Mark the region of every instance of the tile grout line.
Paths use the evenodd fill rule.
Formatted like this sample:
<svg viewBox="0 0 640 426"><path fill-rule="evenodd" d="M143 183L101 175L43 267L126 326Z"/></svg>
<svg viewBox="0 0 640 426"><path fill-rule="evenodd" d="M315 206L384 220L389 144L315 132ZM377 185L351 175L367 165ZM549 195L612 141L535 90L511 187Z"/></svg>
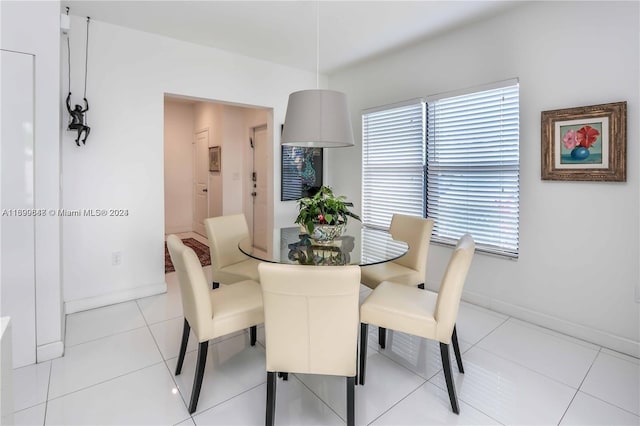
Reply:
<svg viewBox="0 0 640 426"><path fill-rule="evenodd" d="M609 401L605 400L586 391L581 389L589 373L595 364L600 355L603 354L603 347L601 347L588 370L579 386L578 391L590 396L591 397L609 405L617 408L634 415L640 419L640 414L632 412L627 409ZM613 356L615 355L609 355L623 361L627 362L629 361Z"/></svg>
<svg viewBox="0 0 640 426"><path fill-rule="evenodd" d="M621 410L625 412L633 415L638 418L639 422L640 420L640 415L629 410L623 407L621 407L609 401L604 400L601 398L597 396L593 395L588 392L580 390L583 393L606 404Z"/></svg>
<svg viewBox="0 0 640 426"><path fill-rule="evenodd" d="M598 357L601 352L602 348L599 348L598 352L597 352L592 361L591 364L588 369L581 381L573 396L567 405L567 406L563 413L558 421L558 424L561 424L569 409L573 403L576 397L593 366Z"/></svg>
<svg viewBox="0 0 640 426"><path fill-rule="evenodd" d="M80 346L84 344L95 342L102 339L112 337L117 335L122 334L143 328L146 326L146 322L145 325L143 325L129 329L123 330L99 337L89 340L81 342L71 345L65 345L65 350L69 348L74 348Z"/></svg>
<svg viewBox="0 0 640 426"><path fill-rule="evenodd" d="M135 299L136 305L145 323L149 333L151 336L157 349L164 364L168 371L172 381L175 386L175 388L180 395L180 399L181 399L185 408L188 413L188 406L182 394L179 389L179 387L171 370L161 350L155 336L152 332L145 316L138 302L139 299ZM193 419L190 412L189 414L189 418Z"/></svg>
<svg viewBox="0 0 640 426"><path fill-rule="evenodd" d="M470 350L475 347L483 340L495 332L499 328L507 322L511 317L507 315L499 324L486 334L479 339L466 350L463 352L461 352L461 356L466 353ZM483 411L483 410L477 407L473 404L463 399L458 395L458 400L463 402L475 410L481 413L495 421L500 424L502 423ZM448 392L448 390L439 386L435 383L430 381L440 374L443 369L441 366L430 378L426 379L425 383L429 383L441 391ZM400 364L396 361L384 354L385 352L377 351L391 361L410 371L412 373L422 378L423 377L412 371L408 368ZM483 350L480 346L477 349ZM485 352L493 353L485 350ZM424 386L424 382L423 384L420 386ZM380 416L374 420L377 420Z"/></svg>
<svg viewBox="0 0 640 426"><path fill-rule="evenodd" d="M506 323L511 317L507 315L499 324L486 334L479 339L474 343L466 350L461 352L461 356L469 351L475 347L482 341L490 335L494 333L499 328ZM481 413L494 421L499 424L504 424L493 417L493 416L485 412L479 407L477 407L472 403L461 398L456 388L456 395L458 399L475 410ZM435 378L443 369L441 367L432 377L427 380L427 382L444 392L448 392L448 389L444 388L433 382L431 380ZM481 346L476 349L482 350ZM462 340L461 338L458 339ZM455 378L454 381L455 384Z"/></svg>
<svg viewBox="0 0 640 426"><path fill-rule="evenodd" d="M194 412L194 414L190 416L193 422L193 423L197 425L193 417L197 415L201 415L206 412L212 410L221 405L226 403L259 387L267 383L264 381L254 386L226 399L215 404L214 405L203 410Z"/></svg>
<svg viewBox="0 0 640 426"><path fill-rule="evenodd" d="M477 346L480 342L493 333L500 327L507 322L510 317L508 315L504 320L485 335L483 336L474 343L472 343L466 351L461 351L461 356ZM444 369L441 366L435 373L428 378L426 380L434 385L440 389L443 388L430 381L433 379ZM456 355L452 354L449 356L453 357ZM464 339L459 338L460 341ZM483 348L478 347L479 350Z"/></svg>
<svg viewBox="0 0 640 426"><path fill-rule="evenodd" d="M398 366L408 371L412 374L418 377L424 381L419 386L393 405L383 413L370 422L369 425L373 423L383 415L409 396L410 395L415 392L421 387L428 383L434 386L438 389L442 391L448 392L448 389L443 389L439 386L430 381L434 378L444 369L442 367L436 370L434 374L428 378L426 378L415 372L391 358L382 351L378 350L377 349L377 353L383 356L388 360L392 362ZM468 402L463 400L460 397L459 400L461 401L490 418L495 419L474 406ZM502 323L495 327L498 328ZM478 342L484 338L483 336ZM506 320L502 322L506 322Z"/></svg>
<svg viewBox="0 0 640 426"><path fill-rule="evenodd" d="M598 351L594 357L587 371L581 381L577 389L579 391L580 391L585 381L596 362L602 352L602 347L600 347Z"/></svg>
<svg viewBox="0 0 640 426"><path fill-rule="evenodd" d="M399 400L391 405L389 408L373 419L371 422L367 423L368 426L372 425L372 424L383 416L403 401L416 392L428 382L426 379L423 383L419 384L416 388L412 390Z"/></svg>
<svg viewBox="0 0 640 426"><path fill-rule="evenodd" d="M562 332L515 317L509 317L512 319L520 326L536 331L549 337L587 349L595 350L597 348L602 348L603 346Z"/></svg>
<svg viewBox="0 0 640 426"><path fill-rule="evenodd" d="M478 347L477 350L480 350L492 355L501 359L512 363L531 372L548 379L556 383L567 387L571 389L578 389L578 388L563 382L553 377L535 370L529 366L505 357L493 352L481 347Z"/></svg>
<svg viewBox="0 0 640 426"><path fill-rule="evenodd" d="M163 354L146 318L142 312L141 307L136 303L142 315L146 325L162 358L162 361L167 369L184 405L188 413L188 404L182 392L180 392L180 387L177 382L171 368L168 363L169 360L176 357L167 358L166 360ZM267 382L264 382L257 385L252 388L242 392L203 410L199 412L189 413L189 417L178 423L179 424L190 418L195 425L194 415L198 415L216 407L221 404L228 401L253 389L258 386L260 386ZM242 332L232 333L228 335L220 336L225 338L219 340L215 339L217 341L210 341L208 346L211 346L239 336L247 332L243 330ZM181 317L167 319L150 324L155 325L174 320ZM185 352L185 356L189 353L195 352L198 350L196 349ZM140 299L136 299L137 303Z"/></svg>
<svg viewBox="0 0 640 426"><path fill-rule="evenodd" d="M323 398L318 395L302 380L296 375L300 373L292 373L291 376L295 377L305 388L320 401L332 412L340 419L344 421L347 419L343 419L341 415L334 410ZM355 403L355 397L354 399L354 405ZM276 393L277 391L277 386L276 388ZM277 382L278 378L276 378ZM338 377L340 376L335 376Z"/></svg>
<svg viewBox="0 0 640 426"><path fill-rule="evenodd" d="M428 382L432 379L436 377L443 369L440 362L440 368L436 369L435 373L428 377L424 377L418 373L415 372L408 367L400 363L386 354L384 350L377 349L376 352L384 357L390 361L394 362L397 365L407 370L411 373L415 375ZM463 352L461 352L461 357L463 353L467 352L476 344L472 344L470 348ZM436 340L421 338L423 337L415 336L426 341L431 340L437 342ZM454 354L450 353L450 357L454 357ZM389 330L390 333L396 330ZM389 334L386 338L389 339Z"/></svg>
<svg viewBox="0 0 640 426"><path fill-rule="evenodd" d="M131 374L159 365L163 363L163 360L155 363L144 366L109 378L83 387L78 389L73 390L63 394L47 399L47 402L54 401L67 396L77 393L81 391L86 390L99 385L104 384Z"/></svg>
<svg viewBox="0 0 640 426"><path fill-rule="evenodd" d="M51 378L53 367L53 361L51 361L50 364L48 381L47 382L47 395L45 399L45 409L43 419L43 426L46 424L47 412L48 411L49 397L50 388Z"/></svg>
<svg viewBox="0 0 640 426"><path fill-rule="evenodd" d="M561 384L570 388L578 390L582 383L576 388L576 387L560 381L555 378L548 375L535 370L529 366L518 362L514 360L507 358L497 353L479 346L475 349L481 350L505 360L513 363L530 371L552 380L557 383ZM475 347L483 340L487 337L495 332L499 327L496 327L493 331L489 333L470 348L464 353ZM596 358L602 349L602 347L594 344L591 344L599 348L596 352ZM501 325L500 326L506 323L506 319ZM592 366L595 361L595 357L593 362L592 360ZM591 365L587 372L591 370ZM517 318L513 318L519 321Z"/></svg>

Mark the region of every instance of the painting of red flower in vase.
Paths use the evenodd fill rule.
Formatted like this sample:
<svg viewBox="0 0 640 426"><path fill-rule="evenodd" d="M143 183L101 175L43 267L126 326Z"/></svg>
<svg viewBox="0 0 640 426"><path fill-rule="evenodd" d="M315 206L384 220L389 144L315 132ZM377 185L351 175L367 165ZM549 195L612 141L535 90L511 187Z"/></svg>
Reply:
<svg viewBox="0 0 640 426"><path fill-rule="evenodd" d="M579 124L559 125L559 133L562 140L560 147L560 164L594 164L603 165L603 146L602 129L603 125L602 121L598 121L585 124Z"/></svg>

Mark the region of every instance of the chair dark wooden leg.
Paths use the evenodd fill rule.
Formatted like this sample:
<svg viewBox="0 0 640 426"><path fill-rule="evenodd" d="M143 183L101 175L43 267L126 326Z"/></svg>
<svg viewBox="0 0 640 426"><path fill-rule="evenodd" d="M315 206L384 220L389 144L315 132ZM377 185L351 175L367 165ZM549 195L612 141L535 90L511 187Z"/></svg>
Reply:
<svg viewBox="0 0 640 426"><path fill-rule="evenodd" d="M419 289L423 289L424 291L425 287L425 285L426 284L422 283L417 286Z"/></svg>
<svg viewBox="0 0 640 426"><path fill-rule="evenodd" d="M204 374L208 349L208 340L199 344L197 364L196 365L196 369L189 408L189 413L192 414L196 410Z"/></svg>
<svg viewBox="0 0 640 426"><path fill-rule="evenodd" d="M186 318L184 320L182 337L179 354L176 367L175 374L176 376L180 374L182 368L187 346L190 332L190 326Z"/></svg>
<svg viewBox="0 0 640 426"><path fill-rule="evenodd" d="M363 386L365 381L366 363L367 354L368 338L368 324L364 323L361 323L360 338L360 349L359 372L359 384Z"/></svg>
<svg viewBox="0 0 640 426"><path fill-rule="evenodd" d="M255 325L250 327L250 342L251 346L255 346L257 338L257 325L256 327Z"/></svg>
<svg viewBox="0 0 640 426"><path fill-rule="evenodd" d="M273 426L275 419L275 410L276 388L276 372L267 372L267 392L266 413L265 426Z"/></svg>
<svg viewBox="0 0 640 426"><path fill-rule="evenodd" d="M212 289L216 289L219 288L220 284L217 282L213 281L212 284Z"/></svg>
<svg viewBox="0 0 640 426"><path fill-rule="evenodd" d="M347 426L355 426L355 382L356 377L347 377Z"/></svg>
<svg viewBox="0 0 640 426"><path fill-rule="evenodd" d="M459 414L459 409L455 386L453 379L452 374L449 355L449 348L447 344L440 342L440 346L442 362L448 392L452 408L452 410L455 414Z"/></svg>
<svg viewBox="0 0 640 426"><path fill-rule="evenodd" d="M459 372L463 374L464 374L464 370L462 362L461 355L458 342L456 327L455 323L454 326L452 336L452 342Z"/></svg>
<svg viewBox="0 0 640 426"><path fill-rule="evenodd" d="M380 348L385 349L386 345L386 328L380 327L378 329L378 336L379 344Z"/></svg>

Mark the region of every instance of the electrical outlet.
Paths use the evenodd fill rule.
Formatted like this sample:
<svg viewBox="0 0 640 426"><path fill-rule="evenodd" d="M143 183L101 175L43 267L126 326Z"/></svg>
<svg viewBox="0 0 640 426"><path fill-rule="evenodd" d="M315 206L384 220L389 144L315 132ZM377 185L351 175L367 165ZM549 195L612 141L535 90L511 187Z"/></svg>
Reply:
<svg viewBox="0 0 640 426"><path fill-rule="evenodd" d="M117 266L121 265L122 261L122 252L118 251L114 251L112 254L112 266Z"/></svg>

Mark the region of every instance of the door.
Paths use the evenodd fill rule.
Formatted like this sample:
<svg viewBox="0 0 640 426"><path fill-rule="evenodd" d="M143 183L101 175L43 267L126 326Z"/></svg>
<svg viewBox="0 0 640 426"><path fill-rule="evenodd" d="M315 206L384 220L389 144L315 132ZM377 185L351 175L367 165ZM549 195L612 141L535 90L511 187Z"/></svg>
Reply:
<svg viewBox="0 0 640 426"><path fill-rule="evenodd" d="M193 192L194 196L193 223L193 231L201 235L206 236L206 230L204 224L204 220L209 217L208 181L209 175L208 166L209 130L204 130L196 133L194 140L194 169Z"/></svg>
<svg viewBox="0 0 640 426"><path fill-rule="evenodd" d="M1 167L1 247L0 252L1 264L0 293L1 301L0 316L10 316L12 326L13 368L36 363L35 262L35 216L42 214L42 210L34 210L34 141L33 137L34 117L34 59L32 55L2 50L0 59L1 69L0 97L1 101L1 145L0 149Z"/></svg>
<svg viewBox="0 0 640 426"><path fill-rule="evenodd" d="M252 196L253 200L253 222L252 226L253 232L253 246L258 249L265 251L267 250L267 162L268 155L267 148L267 126L263 125L253 129L253 172L252 176L253 182Z"/></svg>

